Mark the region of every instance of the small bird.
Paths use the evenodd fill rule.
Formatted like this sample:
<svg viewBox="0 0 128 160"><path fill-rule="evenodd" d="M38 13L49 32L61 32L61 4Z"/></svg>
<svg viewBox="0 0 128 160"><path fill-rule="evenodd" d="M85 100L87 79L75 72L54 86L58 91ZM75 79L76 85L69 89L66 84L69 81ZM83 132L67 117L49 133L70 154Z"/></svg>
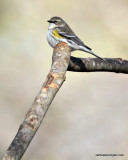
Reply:
<svg viewBox="0 0 128 160"><path fill-rule="evenodd" d="M59 17L52 17L51 19L46 22L49 22L49 25L47 35L47 39L49 44L54 48L58 43L65 42L70 46L71 50L71 51L80 50L91 54L101 59L101 60L105 60L104 59L100 57L96 54L93 52L92 52L91 48L90 48L83 43L76 35L73 31L64 20Z"/></svg>

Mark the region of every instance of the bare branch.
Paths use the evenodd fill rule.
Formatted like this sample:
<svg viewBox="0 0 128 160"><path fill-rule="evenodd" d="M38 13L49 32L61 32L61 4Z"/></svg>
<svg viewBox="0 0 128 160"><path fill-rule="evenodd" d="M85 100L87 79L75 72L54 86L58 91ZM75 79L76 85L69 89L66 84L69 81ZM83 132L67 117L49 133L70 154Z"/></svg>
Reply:
<svg viewBox="0 0 128 160"><path fill-rule="evenodd" d="M20 126L18 131L14 139L6 152L4 158L3 156L3 160L20 160L27 148L35 134L39 127L51 103L56 94L63 83L65 79L65 76L69 62L70 58L70 50L69 46L65 43L59 43L55 48L53 52L53 59L51 69L48 75L46 80L41 89L40 92L35 99L23 122Z"/></svg>
<svg viewBox="0 0 128 160"><path fill-rule="evenodd" d="M88 59L90 58L83 59L85 58L78 58L72 57L70 58L71 53L70 48L66 43L59 43L55 48L53 52L52 64L51 69L44 84L43 85L39 93L35 99L25 118L23 122L20 126L18 131L14 139L4 155L3 160L20 160L32 140L42 121L52 101L65 79L65 75L68 67L68 71L83 72L91 72L102 71L109 72L124 73L128 74L128 61L120 59L121 58L111 59L105 59L105 61L99 60L101 59L94 58Z"/></svg>
<svg viewBox="0 0 128 160"><path fill-rule="evenodd" d="M126 60L124 60L120 58L115 58L111 59L109 58L103 59L106 61L103 61L97 58L81 58L71 57L70 62L68 67L68 71L81 72L108 72L123 73L128 74L128 61Z"/></svg>

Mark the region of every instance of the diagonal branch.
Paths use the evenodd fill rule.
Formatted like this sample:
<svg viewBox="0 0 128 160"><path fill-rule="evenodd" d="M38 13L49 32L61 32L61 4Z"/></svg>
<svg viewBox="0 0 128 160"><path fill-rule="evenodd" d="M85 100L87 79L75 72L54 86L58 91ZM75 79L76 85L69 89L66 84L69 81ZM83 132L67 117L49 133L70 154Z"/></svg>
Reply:
<svg viewBox="0 0 128 160"><path fill-rule="evenodd" d="M55 48L53 52L52 64L51 69L48 75L46 80L41 89L40 92L35 99L23 122L20 126L18 131L14 139L4 155L3 160L20 160L23 155L25 152L28 146L32 140L42 121L53 99L63 83L65 79L65 76L69 62L70 58L70 50L69 46L65 43L59 43Z"/></svg>
<svg viewBox="0 0 128 160"><path fill-rule="evenodd" d="M65 75L68 67L68 71L82 72L86 72L103 71L109 72L124 73L128 73L128 61L120 59L121 58L113 59L105 59L106 61L105 62L99 59L93 58L94 59L85 58L87 59L81 58L70 57L71 52L70 47L65 43L59 43L55 48L53 52L52 64L51 69L44 84L43 85L39 93L35 99L24 120L22 124L21 124L17 133L11 144L7 150L3 158L3 160L20 160L25 152L28 146L32 140L42 121L50 105L56 94L65 80Z"/></svg>
<svg viewBox="0 0 128 160"><path fill-rule="evenodd" d="M105 71L103 72L108 72L123 73L128 74L128 60L124 60L120 58L106 58L105 61L103 61L97 58L81 58L71 57L70 62L68 67L68 71L79 72L100 72Z"/></svg>

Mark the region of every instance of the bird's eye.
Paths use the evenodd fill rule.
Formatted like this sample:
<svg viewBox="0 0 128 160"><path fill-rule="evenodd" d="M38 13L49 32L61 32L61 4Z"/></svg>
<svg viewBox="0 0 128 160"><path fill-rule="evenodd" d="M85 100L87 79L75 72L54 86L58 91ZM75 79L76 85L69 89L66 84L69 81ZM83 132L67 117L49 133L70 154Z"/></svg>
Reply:
<svg viewBox="0 0 128 160"><path fill-rule="evenodd" d="M55 25L58 21L54 21Z"/></svg>

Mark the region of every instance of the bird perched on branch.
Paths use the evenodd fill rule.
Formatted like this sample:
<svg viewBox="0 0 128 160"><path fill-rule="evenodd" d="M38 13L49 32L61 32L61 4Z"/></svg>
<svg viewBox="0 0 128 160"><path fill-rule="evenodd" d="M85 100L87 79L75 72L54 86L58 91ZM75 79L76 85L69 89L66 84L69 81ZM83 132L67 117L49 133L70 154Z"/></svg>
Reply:
<svg viewBox="0 0 128 160"><path fill-rule="evenodd" d="M92 52L91 48L90 48L83 43L76 35L64 20L59 17L52 17L49 21L48 19L49 25L47 35L47 39L49 44L54 48L58 43L65 42L70 46L71 50L71 51L80 50L91 54L101 59L101 60L105 60L103 59L93 52Z"/></svg>

